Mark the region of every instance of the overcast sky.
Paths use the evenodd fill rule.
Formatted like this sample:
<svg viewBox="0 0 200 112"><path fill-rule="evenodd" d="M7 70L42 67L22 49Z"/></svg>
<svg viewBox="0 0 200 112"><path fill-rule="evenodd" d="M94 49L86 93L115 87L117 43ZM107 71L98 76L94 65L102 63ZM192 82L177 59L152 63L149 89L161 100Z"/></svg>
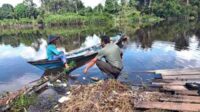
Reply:
<svg viewBox="0 0 200 112"><path fill-rule="evenodd" d="M104 4L105 2L105 0L82 0L85 6L89 6L94 7L100 3ZM7 3L14 5L12 6L16 6L16 5L23 2L23 0L0 0L0 6L2 6L2 4ZM36 2L37 6L40 6L40 2L41 4L40 0L33 0L35 4Z"/></svg>

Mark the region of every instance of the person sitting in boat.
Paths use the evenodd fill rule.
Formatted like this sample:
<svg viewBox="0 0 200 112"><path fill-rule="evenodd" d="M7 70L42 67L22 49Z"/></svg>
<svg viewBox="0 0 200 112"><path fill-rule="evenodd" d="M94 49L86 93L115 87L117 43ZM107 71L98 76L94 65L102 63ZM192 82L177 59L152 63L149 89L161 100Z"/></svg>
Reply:
<svg viewBox="0 0 200 112"><path fill-rule="evenodd" d="M57 40L61 37L53 35L49 35L48 38L47 54L48 60L52 61L50 60L56 60L60 59L63 63L64 64L66 69L67 69L68 71L69 67L67 63L66 57L64 53L65 52L59 51L58 51L56 46Z"/></svg>
<svg viewBox="0 0 200 112"><path fill-rule="evenodd" d="M102 36L101 39L101 44L103 48L99 51L96 57L89 62L83 72L86 74L88 72L89 68L91 68L96 62L96 64L100 70L108 75L110 75L110 76L115 78L116 79L117 79L123 67L121 53L120 47L115 44L110 42L110 37L106 36ZM104 59L105 59L105 61L101 60Z"/></svg>

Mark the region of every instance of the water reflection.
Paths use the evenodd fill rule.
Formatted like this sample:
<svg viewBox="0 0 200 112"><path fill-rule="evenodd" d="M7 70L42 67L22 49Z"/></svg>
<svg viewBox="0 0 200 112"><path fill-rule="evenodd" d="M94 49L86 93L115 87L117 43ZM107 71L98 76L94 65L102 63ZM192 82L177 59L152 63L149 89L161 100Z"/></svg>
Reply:
<svg viewBox="0 0 200 112"><path fill-rule="evenodd" d="M40 43L39 44L37 43L32 43L32 46L27 46L22 43L15 47L11 45L7 45L3 44L0 45L0 59L3 59L9 57L16 57L20 56L26 59L27 60L34 60L45 59L46 57L46 48L47 44L46 40L42 39L39 39Z"/></svg>
<svg viewBox="0 0 200 112"><path fill-rule="evenodd" d="M182 32L184 33L177 34L177 35L174 40L175 44L176 51L177 50L184 50L188 49L189 43L189 36L186 35L186 32Z"/></svg>
<svg viewBox="0 0 200 112"><path fill-rule="evenodd" d="M136 31L136 41L137 47L144 49L149 48L153 47L152 46L152 41L150 33L150 30L146 29L140 29Z"/></svg>
<svg viewBox="0 0 200 112"><path fill-rule="evenodd" d="M2 58L1 56L0 61L0 94L4 91L14 91L21 88L22 87L26 84L27 84L32 81L40 78L41 74L43 74L43 71L27 63L23 58L19 57L6 57Z"/></svg>
<svg viewBox="0 0 200 112"><path fill-rule="evenodd" d="M196 33L195 34L199 42L198 46L200 49L200 29L197 29Z"/></svg>
<svg viewBox="0 0 200 112"><path fill-rule="evenodd" d="M155 25L142 28L136 30L135 28L126 27L131 29L121 28L122 29L114 28L108 31L108 28L99 28L93 27L90 29L70 29L56 28L40 30L36 30L4 31L0 33L0 65L3 67L0 67L0 71L2 81L7 79L11 79L15 82L11 75L6 74L13 74L13 78L18 70L24 68L17 68L15 65L24 67L24 64L20 65L18 59L15 59L18 56L25 58L27 62L27 60L37 60L46 58L46 47L47 43L46 41L48 34L57 34L62 36L59 45L63 51L68 52L68 51L82 47L86 47L98 44L100 41L99 36L102 34L107 34L110 36L114 36L120 32L125 32L130 37L130 41L127 46L123 47L124 54L123 58L124 68L123 72L129 74L127 80L133 83L141 83L141 76L143 81L152 78L152 76L145 74L146 75L141 75L137 73L134 73L134 71L141 71L157 69L184 68L200 67L200 28L200 24L195 22L163 22ZM84 77L97 76L103 78L104 76L95 65L89 72L88 76L85 76L81 71L85 68L80 66L80 68L72 72L72 74L80 74L79 81ZM10 63L13 63L14 66L10 67L7 61L1 61L3 60L7 60L8 57L13 59ZM20 76L26 76L26 72L19 72L21 73L15 80L20 79ZM5 73L5 70L11 68L12 73ZM28 73L34 73L29 69ZM33 72L37 73L38 71Z"/></svg>

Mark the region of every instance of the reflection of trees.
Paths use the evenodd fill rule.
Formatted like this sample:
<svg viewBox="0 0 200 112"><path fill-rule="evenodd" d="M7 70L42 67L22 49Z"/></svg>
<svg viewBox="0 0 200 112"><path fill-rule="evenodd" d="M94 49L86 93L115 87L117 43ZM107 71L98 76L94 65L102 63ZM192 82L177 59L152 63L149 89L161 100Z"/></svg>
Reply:
<svg viewBox="0 0 200 112"><path fill-rule="evenodd" d="M176 35L181 35L181 33L186 32L188 36L188 31L196 26L193 26L197 23L181 22L181 21L179 22L161 22L163 23L153 25L151 29L151 36L152 36L154 40L172 41L176 38Z"/></svg>
<svg viewBox="0 0 200 112"><path fill-rule="evenodd" d="M40 47L40 46L42 43L41 39L37 39L36 41L32 43L31 47L32 47L37 51L39 51Z"/></svg>
<svg viewBox="0 0 200 112"><path fill-rule="evenodd" d="M2 37L2 42L7 45L11 45L13 47L17 47L21 44L19 43L22 43L28 46L31 46L33 42L37 41L38 39L42 37L43 33L42 35L39 31L35 30L37 31L31 30L22 30L18 31L16 30L15 34L14 32L10 34L8 34L10 33L1 35Z"/></svg>
<svg viewBox="0 0 200 112"><path fill-rule="evenodd" d="M152 25L154 26L146 27L144 28L136 31L136 41L141 43L141 47L144 48L150 47L151 44L153 40L171 41L175 42L175 46L177 50L187 49L189 45L189 37L191 37L195 34L198 38L199 41L200 39L200 34L199 25L200 27L199 23L195 22L188 22L182 21L184 22L161 22L163 23ZM200 41L199 42L199 47L200 45Z"/></svg>
<svg viewBox="0 0 200 112"><path fill-rule="evenodd" d="M136 31L136 41L137 47L140 47L144 49L147 48L151 48L152 44L152 38L151 40L150 30L148 29L140 29Z"/></svg>
<svg viewBox="0 0 200 112"><path fill-rule="evenodd" d="M60 46L64 47L66 50L67 51L68 51L79 48L84 41L86 36L95 34L99 35L106 31L108 29L104 26L102 27L98 27L90 26L91 27L76 28L67 29L65 28L48 28L41 30L42 29L33 30L35 29L22 30L24 29L18 30L12 30L12 29L5 31L0 35L1 38L0 42L7 44L5 45L10 45L14 47L18 47L20 44L21 43L25 44L26 46L30 46L34 48L37 52L39 50L40 46L42 43L41 38L47 40L48 35L51 34L59 35L63 37L60 41Z"/></svg>
<svg viewBox="0 0 200 112"><path fill-rule="evenodd" d="M189 43L189 36L186 35L186 32L183 32L185 33L177 34L177 37L175 37L174 42L175 42L175 46L176 50L181 50L188 49Z"/></svg>
<svg viewBox="0 0 200 112"><path fill-rule="evenodd" d="M196 36L199 42L198 46L200 49L200 29L197 29L195 33Z"/></svg>
<svg viewBox="0 0 200 112"><path fill-rule="evenodd" d="M2 44L3 43L3 39L1 35L0 37L0 44Z"/></svg>
<svg viewBox="0 0 200 112"><path fill-rule="evenodd" d="M2 43L4 43L6 45L11 45L13 47L17 47L21 44L20 43L19 39L18 39L13 36L9 36L7 37L2 37Z"/></svg>
<svg viewBox="0 0 200 112"><path fill-rule="evenodd" d="M61 38L61 46L65 48L66 51L68 51L79 48L84 41L85 39L85 37L80 34L82 33L79 33L75 34L65 38Z"/></svg>

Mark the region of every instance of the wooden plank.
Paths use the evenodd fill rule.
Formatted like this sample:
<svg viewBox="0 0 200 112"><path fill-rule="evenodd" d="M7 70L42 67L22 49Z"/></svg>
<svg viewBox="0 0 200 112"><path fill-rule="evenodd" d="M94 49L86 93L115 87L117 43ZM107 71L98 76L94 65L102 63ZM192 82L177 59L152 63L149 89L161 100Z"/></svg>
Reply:
<svg viewBox="0 0 200 112"><path fill-rule="evenodd" d="M173 81L169 83L163 82L152 82L152 85L161 86L183 86L188 82L184 81Z"/></svg>
<svg viewBox="0 0 200 112"><path fill-rule="evenodd" d="M164 102L141 102L134 105L134 107L138 109L161 109L166 110L181 111L200 111L200 104L196 104L182 103L165 102Z"/></svg>
<svg viewBox="0 0 200 112"><path fill-rule="evenodd" d="M189 90L184 86L163 86L163 89L177 91L184 91Z"/></svg>
<svg viewBox="0 0 200 112"><path fill-rule="evenodd" d="M196 96L200 96L199 95L197 91L191 91L187 90L185 91L175 91L175 94L182 95Z"/></svg>
<svg viewBox="0 0 200 112"><path fill-rule="evenodd" d="M160 83L159 82L163 83L167 83L178 82L183 82L187 83L185 82L190 83L196 83L194 82L199 83L200 83L200 79L155 79L151 81L154 82L158 83L156 82Z"/></svg>
<svg viewBox="0 0 200 112"><path fill-rule="evenodd" d="M175 71L177 72L172 72L162 73L161 76L169 76L180 75L178 76L185 75L199 75L200 73L200 72L194 71L187 72L183 72Z"/></svg>
<svg viewBox="0 0 200 112"><path fill-rule="evenodd" d="M153 70L148 72L155 72L157 74L163 74L167 75L170 74L168 75L173 74L181 74L190 73L188 74L193 73L191 74L196 73L194 74L199 73L200 73L200 68L187 68L183 69L171 69L157 70Z"/></svg>
<svg viewBox="0 0 200 112"><path fill-rule="evenodd" d="M188 80L193 79L199 79L200 81L200 75L199 74L197 75L183 75L169 76L162 76L163 79L176 79L183 80L181 79L185 80L190 79Z"/></svg>
<svg viewBox="0 0 200 112"><path fill-rule="evenodd" d="M192 103L200 103L200 97L198 96L191 96L177 95L179 96L167 97L162 97L161 96L160 101L171 102L179 102Z"/></svg>
<svg viewBox="0 0 200 112"><path fill-rule="evenodd" d="M199 96L198 92L195 90L189 91L191 90L174 90L165 88L161 88L163 89L160 89L160 91L166 93L166 92L169 93L178 95L182 95L195 96Z"/></svg>

